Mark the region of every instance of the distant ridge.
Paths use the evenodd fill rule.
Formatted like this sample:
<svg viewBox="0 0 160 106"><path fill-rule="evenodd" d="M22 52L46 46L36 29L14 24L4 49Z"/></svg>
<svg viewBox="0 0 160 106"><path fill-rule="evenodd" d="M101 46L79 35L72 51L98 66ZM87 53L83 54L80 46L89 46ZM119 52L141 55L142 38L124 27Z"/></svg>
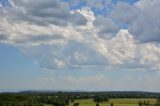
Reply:
<svg viewBox="0 0 160 106"><path fill-rule="evenodd" d="M69 93L77 93L75 92L79 93L77 92L82 93L80 92L89 93L109 93L118 94L116 93L123 94L140 94L155 95L160 95L160 92L156 92L146 91L91 91L77 90L25 90L23 91L12 91L14 92L10 91L0 92L1 93L21 93L26 94L30 93L28 94L33 93L56 93L60 92Z"/></svg>

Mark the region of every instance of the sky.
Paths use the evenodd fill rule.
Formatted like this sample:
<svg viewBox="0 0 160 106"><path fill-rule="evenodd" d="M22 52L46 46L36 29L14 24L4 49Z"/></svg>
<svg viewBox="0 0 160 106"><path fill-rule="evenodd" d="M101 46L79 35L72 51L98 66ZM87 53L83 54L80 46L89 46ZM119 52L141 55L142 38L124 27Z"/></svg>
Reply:
<svg viewBox="0 0 160 106"><path fill-rule="evenodd" d="M160 92L160 25L160 6L160 0L36 0L36 2L32 0L0 0L0 92L9 91L36 90L65 90L104 91L145 91Z"/></svg>

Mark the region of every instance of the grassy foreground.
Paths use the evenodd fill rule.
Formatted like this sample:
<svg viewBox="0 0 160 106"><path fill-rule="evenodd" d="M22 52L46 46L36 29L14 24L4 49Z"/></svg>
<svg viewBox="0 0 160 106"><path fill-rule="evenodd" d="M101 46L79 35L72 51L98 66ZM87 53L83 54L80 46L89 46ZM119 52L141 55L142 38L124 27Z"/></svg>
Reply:
<svg viewBox="0 0 160 106"><path fill-rule="evenodd" d="M100 106L110 106L110 103L114 103L114 106L139 106L138 103L140 101L149 101L150 104L155 104L156 103L156 99L130 99L124 98L126 99L111 99L107 102L104 102L100 103ZM76 100L74 101L80 103L80 106L95 106L95 101L94 103L92 99L82 99L80 100ZM73 103L72 103L68 106L73 106Z"/></svg>

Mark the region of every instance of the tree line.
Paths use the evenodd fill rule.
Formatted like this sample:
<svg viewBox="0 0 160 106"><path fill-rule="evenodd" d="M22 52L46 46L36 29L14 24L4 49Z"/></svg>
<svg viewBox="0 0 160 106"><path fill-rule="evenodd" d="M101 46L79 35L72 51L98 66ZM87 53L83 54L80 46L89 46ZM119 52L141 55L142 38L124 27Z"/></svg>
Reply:
<svg viewBox="0 0 160 106"><path fill-rule="evenodd" d="M160 95L159 93L155 93L137 92L63 92L59 91L61 92L28 92L10 93L0 93L0 106L44 106L44 104L52 104L52 106L68 106L72 101L72 104L75 100L82 99L93 99L93 100L96 104L96 106L99 106L99 103L102 102L107 101L112 98L157 98L157 99L160 104ZM139 103L139 106L143 106L144 103ZM75 103L74 106L78 106L79 104L80 103ZM115 105L112 102L111 106Z"/></svg>

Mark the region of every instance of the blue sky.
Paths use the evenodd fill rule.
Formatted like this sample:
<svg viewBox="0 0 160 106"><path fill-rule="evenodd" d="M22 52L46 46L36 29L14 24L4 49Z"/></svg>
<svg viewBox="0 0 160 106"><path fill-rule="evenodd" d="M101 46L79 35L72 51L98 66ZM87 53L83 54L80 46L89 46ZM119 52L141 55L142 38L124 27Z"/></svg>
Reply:
<svg viewBox="0 0 160 106"><path fill-rule="evenodd" d="M36 5L32 0L24 1L8 0L0 0L0 48L0 92L7 91L34 90L84 90L91 91L110 90L125 91L123 90L132 91L159 91L160 87L158 83L160 79L160 47L156 45L160 44L160 34L158 30L160 29L159 18L158 12L160 9L157 5L159 2L155 0L140 0L142 1L134 0L99 0L101 1L93 0L73 0L54 0L56 1L48 0L44 1L42 0L38 0Z"/></svg>

